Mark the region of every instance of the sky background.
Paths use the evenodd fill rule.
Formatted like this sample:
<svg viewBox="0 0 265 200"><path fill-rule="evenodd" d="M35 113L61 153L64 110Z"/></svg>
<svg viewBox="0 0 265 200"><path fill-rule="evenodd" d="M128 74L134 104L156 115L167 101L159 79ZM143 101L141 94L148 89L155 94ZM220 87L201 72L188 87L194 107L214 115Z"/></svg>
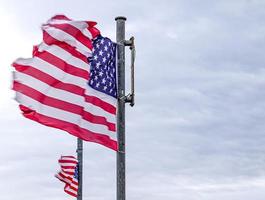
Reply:
<svg viewBox="0 0 265 200"><path fill-rule="evenodd" d="M136 104L134 108L126 107L127 176L127 199L150 200L240 200L244 199L265 200L265 89L265 0L227 0L214 1L208 0L122 1L92 1L78 0L74 1L30 0L24 1L0 0L1 29L0 34L0 67L1 71L0 86L1 95L0 102L0 178L0 192L2 200L69 200L74 199L63 192L63 184L53 176L60 169L57 161L60 155L75 155L76 138L63 131L47 127L22 117L18 108L18 104L13 100L14 92L10 90L12 69L11 64L17 57L30 57L33 45L40 43L42 38L40 25L56 14L64 14L72 19L97 21L102 34L115 40L115 17L120 15L127 16L126 37L135 36L137 52L136 63ZM84 200L114 200L116 192L116 156L115 152L97 144L84 143Z"/></svg>

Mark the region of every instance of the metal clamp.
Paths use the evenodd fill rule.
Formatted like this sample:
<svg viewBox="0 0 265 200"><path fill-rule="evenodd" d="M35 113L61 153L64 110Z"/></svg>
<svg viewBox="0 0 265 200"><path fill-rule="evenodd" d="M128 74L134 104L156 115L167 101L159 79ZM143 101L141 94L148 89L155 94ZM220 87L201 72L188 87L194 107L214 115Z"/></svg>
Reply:
<svg viewBox="0 0 265 200"><path fill-rule="evenodd" d="M130 93L126 96L125 97L125 101L126 103L130 103L130 106L133 107L135 103L135 98L134 81L134 67L136 51L135 48L134 37L132 37L128 40L125 40L124 43L125 46L129 46L131 51L131 93Z"/></svg>

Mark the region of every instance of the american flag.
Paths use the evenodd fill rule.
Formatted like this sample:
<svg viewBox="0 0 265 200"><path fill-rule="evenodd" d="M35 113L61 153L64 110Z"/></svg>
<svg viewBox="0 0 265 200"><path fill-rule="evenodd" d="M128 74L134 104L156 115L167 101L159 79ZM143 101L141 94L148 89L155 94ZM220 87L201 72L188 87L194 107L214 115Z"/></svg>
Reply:
<svg viewBox="0 0 265 200"><path fill-rule="evenodd" d="M61 156L61 157L58 161L61 167L61 171L57 172L59 173L54 176L57 178L61 181L65 183L64 191L68 194L72 196L77 197L78 193L78 163L77 159L73 156Z"/></svg>
<svg viewBox="0 0 265 200"><path fill-rule="evenodd" d="M28 59L18 59L12 64L15 69L14 76L13 88L16 92L16 98L25 117L45 125L64 130L75 136L87 141L96 142L117 151L116 120L117 89L116 86L116 45L109 39L101 36L99 30L95 27L96 23L88 21L74 21L62 15L57 15L49 20L46 24L42 25L43 35L43 42L33 48L33 57Z"/></svg>

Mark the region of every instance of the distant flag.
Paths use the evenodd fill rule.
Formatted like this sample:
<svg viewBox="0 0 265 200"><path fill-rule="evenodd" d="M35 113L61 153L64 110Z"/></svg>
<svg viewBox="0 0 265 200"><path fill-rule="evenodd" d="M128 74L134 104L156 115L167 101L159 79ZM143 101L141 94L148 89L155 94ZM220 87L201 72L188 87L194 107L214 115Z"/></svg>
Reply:
<svg viewBox="0 0 265 200"><path fill-rule="evenodd" d="M98 143L117 151L116 120L117 90L116 85L116 44L109 39L101 36L99 30L95 27L96 23L88 21L73 21L62 15L57 15L49 20L46 24L42 25L43 35L43 42L34 48L32 58L26 59L19 58L12 64L15 69L14 76L13 88L16 92L16 99L22 112L25 117L45 125L67 131L67 132L84 140Z"/></svg>
<svg viewBox="0 0 265 200"><path fill-rule="evenodd" d="M72 196L77 197L78 191L78 163L77 159L73 156L61 156L61 157L58 161L61 167L61 171L56 174L55 177L59 179L61 181L65 183L64 191L68 194Z"/></svg>

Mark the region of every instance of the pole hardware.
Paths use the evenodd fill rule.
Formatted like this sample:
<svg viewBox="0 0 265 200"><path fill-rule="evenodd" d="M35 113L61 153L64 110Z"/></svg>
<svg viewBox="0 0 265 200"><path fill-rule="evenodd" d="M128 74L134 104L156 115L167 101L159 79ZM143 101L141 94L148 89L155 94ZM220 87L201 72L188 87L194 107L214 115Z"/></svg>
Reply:
<svg viewBox="0 0 265 200"><path fill-rule="evenodd" d="M125 103L130 103L130 106L133 107L135 103L135 98L134 81L134 67L136 51L135 48L134 37L132 37L128 40L124 40L124 44L125 46L129 46L131 51L131 67L130 65L131 69L131 93L129 93L129 94L125 96Z"/></svg>

